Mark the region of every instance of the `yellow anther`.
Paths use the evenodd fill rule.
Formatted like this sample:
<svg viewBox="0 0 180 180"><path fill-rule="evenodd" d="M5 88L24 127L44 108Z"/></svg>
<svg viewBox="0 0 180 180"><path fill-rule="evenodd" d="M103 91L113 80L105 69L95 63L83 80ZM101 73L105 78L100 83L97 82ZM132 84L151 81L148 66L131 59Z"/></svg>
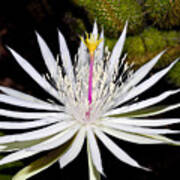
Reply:
<svg viewBox="0 0 180 180"><path fill-rule="evenodd" d="M94 53L94 52L102 40L103 39L98 39L97 37L97 40L93 34L90 34L90 38L88 33L84 33L86 34L86 38L85 41L83 37L80 37L81 41L86 45L89 51L90 55L93 55Z"/></svg>

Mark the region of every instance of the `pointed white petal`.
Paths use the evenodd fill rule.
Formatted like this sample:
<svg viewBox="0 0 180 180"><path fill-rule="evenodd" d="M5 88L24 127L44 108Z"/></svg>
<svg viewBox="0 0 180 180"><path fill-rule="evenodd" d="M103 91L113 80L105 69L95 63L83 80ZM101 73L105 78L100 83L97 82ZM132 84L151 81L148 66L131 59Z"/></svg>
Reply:
<svg viewBox="0 0 180 180"><path fill-rule="evenodd" d="M164 74L167 74L172 67L176 64L179 59L177 59L166 68L155 74L145 81L143 82L133 89L133 91L134 91L138 94L140 94L149 88L157 82L164 76L166 75ZM128 96L132 96L134 97L133 93L132 92L128 94L130 95Z"/></svg>
<svg viewBox="0 0 180 180"><path fill-rule="evenodd" d="M170 105L163 105L155 106L143 109L137 111L133 111L128 113L123 113L115 115L114 117L119 118L128 118L126 117L131 118L147 117L149 118L150 116L154 116L160 114L173 110L174 110L180 107L180 103L176 103L178 104ZM113 115L112 116L113 118Z"/></svg>
<svg viewBox="0 0 180 180"><path fill-rule="evenodd" d="M51 75L51 77L53 77L55 81L57 78L57 70L58 66L57 68L57 63L52 53L46 43L40 35L36 32L36 34L38 42L41 52L42 55L48 70L49 70L49 71Z"/></svg>
<svg viewBox="0 0 180 180"><path fill-rule="evenodd" d="M60 48L61 60L62 60L65 71L70 81L74 84L75 84L75 81L73 68L70 55L68 48L66 44L66 42L61 32L59 31L58 30L59 42Z"/></svg>
<svg viewBox="0 0 180 180"><path fill-rule="evenodd" d="M0 152L9 152L25 149L27 149L31 147L41 143L48 140L53 137L57 135L57 132L56 134L46 137L38 139L26 141L27 140L23 141L17 141L9 143L5 143L3 144L3 148L0 148ZM59 136L61 133L62 137L64 133L71 128L71 126L69 129L62 131L59 133L58 132Z"/></svg>
<svg viewBox="0 0 180 180"><path fill-rule="evenodd" d="M12 162L20 160L24 158L26 158L34 155L40 152L41 151L32 151L30 150L32 149L29 148L25 149L18 151L14 153L12 153L8 155L7 156L0 160L0 165L6 164ZM44 143L39 143L42 144Z"/></svg>
<svg viewBox="0 0 180 180"><path fill-rule="evenodd" d="M104 31L103 29L100 35L100 38L98 39L102 39L102 40L98 47L99 53L98 59L101 60L103 59L104 49Z"/></svg>
<svg viewBox="0 0 180 180"><path fill-rule="evenodd" d="M66 147L61 147L51 151L45 155L31 163L31 164L22 169L14 176L13 176L12 180L26 180L37 174L46 169L55 163L68 148L68 144L67 143Z"/></svg>
<svg viewBox="0 0 180 180"><path fill-rule="evenodd" d="M101 174L104 174L103 171L102 163L101 158L100 151L96 140L94 134L90 128L88 126L87 129L87 139L89 144L91 156L92 156L92 160L95 167Z"/></svg>
<svg viewBox="0 0 180 180"><path fill-rule="evenodd" d="M99 62L103 60L104 48L104 32L102 29L102 31L99 38L101 41L97 48L95 52L95 61Z"/></svg>
<svg viewBox="0 0 180 180"><path fill-rule="evenodd" d="M136 71L128 81L126 85L125 83L125 87L124 89L125 91L139 83L151 70L160 58L165 52L166 51L163 51L160 53L151 60L144 65Z"/></svg>
<svg viewBox="0 0 180 180"><path fill-rule="evenodd" d="M0 93L0 102L4 103L18 106L26 108L36 109L41 110L58 111L62 110L62 108L52 104L44 102L43 103L41 102L34 102L27 100L20 99L18 98L12 97L5 95L1 95Z"/></svg>
<svg viewBox="0 0 180 180"><path fill-rule="evenodd" d="M43 104L50 106L54 106L51 108L55 108L56 110L57 106L53 104L51 104L49 103L39 99L35 97L28 94L26 94L17 90L6 87L0 86L0 90L4 93L12 97L28 101L28 102L31 101L31 102L40 104L45 105ZM59 110L63 110L62 111L64 110L63 106L58 105Z"/></svg>
<svg viewBox="0 0 180 180"><path fill-rule="evenodd" d="M128 23L126 22L124 29L119 39L114 47L110 58L109 61L108 72L110 80L113 77L111 77L114 71L114 69L118 63L119 61L119 59L121 55L125 40L126 36L127 28Z"/></svg>
<svg viewBox="0 0 180 180"><path fill-rule="evenodd" d="M88 168L89 172L89 180L101 180L101 177L99 173L96 169L94 165L93 164L92 156L91 155L88 140L87 143L87 148L88 160L88 164L89 170Z"/></svg>
<svg viewBox="0 0 180 180"><path fill-rule="evenodd" d="M12 143L13 142L28 141L38 139L50 136L60 132L70 127L75 123L72 122L60 122L44 128L42 128L39 130L35 130L30 132L22 133L11 135L0 136L0 144Z"/></svg>
<svg viewBox="0 0 180 180"><path fill-rule="evenodd" d="M111 128L103 127L101 127L101 130L108 134L121 140L126 141L133 143L140 144L161 144L166 142L161 141L157 139L157 141L154 137L154 139L146 136L142 134L143 135L133 134L135 133L130 133L123 131L116 130Z"/></svg>
<svg viewBox="0 0 180 180"><path fill-rule="evenodd" d="M56 135L51 135L53 136L49 136L47 137L34 140L26 141L19 141L18 143L18 141L10 143L4 143L3 146L6 146L2 149L0 149L0 152L12 152L28 148L35 145L47 140L50 138L53 138L51 137Z"/></svg>
<svg viewBox="0 0 180 180"><path fill-rule="evenodd" d="M180 131L171 130L167 129L153 129L140 127L127 125L124 125L112 122L104 122L106 121L102 122L102 126L103 125L109 128L113 128L115 129L124 131L133 133L146 134L172 134L179 133Z"/></svg>
<svg viewBox="0 0 180 180"><path fill-rule="evenodd" d="M151 111L143 113L138 114L134 114L133 117L142 117L153 116L161 114L169 111L174 110L180 107L180 103L177 104L168 106L166 106L163 108L158 109L151 112Z"/></svg>
<svg viewBox="0 0 180 180"><path fill-rule="evenodd" d="M26 149L28 150L26 151L33 151L38 152L36 151L41 152L46 150L50 150L58 147L65 143L74 137L78 130L79 130L80 126L79 125L76 125L72 126L61 133L58 134L47 140L42 142L42 143L36 145Z"/></svg>
<svg viewBox="0 0 180 180"><path fill-rule="evenodd" d="M69 149L63 154L59 160L60 164L60 166L63 168L64 167L71 162L77 157L81 150L83 146L85 138L85 130L83 127L78 133L72 143Z"/></svg>
<svg viewBox="0 0 180 180"><path fill-rule="evenodd" d="M63 113L47 112L22 112L12 111L8 110L0 109L0 116L4 116L13 118L28 119L39 119L49 117L57 117L59 116L65 118L69 117L69 115Z"/></svg>
<svg viewBox="0 0 180 180"><path fill-rule="evenodd" d="M80 46L78 50L78 63L77 68L79 71L81 67L88 63L87 59L89 58L89 55L87 51L87 48L83 42L81 40L80 45Z"/></svg>
<svg viewBox="0 0 180 180"><path fill-rule="evenodd" d="M152 98L138 102L131 105L124 106L110 111L104 115L114 115L122 113L127 113L133 111L139 110L153 105L160 102L161 101L165 99L170 96L180 92L180 90L174 90L170 91L167 91L163 93L162 94Z"/></svg>
<svg viewBox="0 0 180 180"><path fill-rule="evenodd" d="M27 60L26 60L22 57L16 52L12 49L8 47L8 48L14 57L15 59L19 64L29 75L33 79L46 91L53 96L58 100L59 100L59 96L57 91L49 84L47 80L40 75L28 62Z"/></svg>
<svg viewBox="0 0 180 180"><path fill-rule="evenodd" d="M40 152L38 151L31 151L31 150L30 148L26 148L26 149L21 150L14 153L12 153L8 155L2 159L0 161L0 165L6 164L12 162L20 160L24 158L26 158L34 155ZM43 144L43 142L40 142L40 144ZM48 141L47 139L46 141Z"/></svg>
<svg viewBox="0 0 180 180"><path fill-rule="evenodd" d="M43 119L39 120L30 122L19 122L21 123L17 122L1 122L0 120L0 129L14 129L16 130L21 129L25 129L36 128L52 124L60 120L57 119Z"/></svg>
<svg viewBox="0 0 180 180"><path fill-rule="evenodd" d="M2 159L0 161L0 165L2 165L12 162L17 161L21 159L29 157L35 154L34 152L22 150L20 151L18 151L9 155L8 155Z"/></svg>
<svg viewBox="0 0 180 180"><path fill-rule="evenodd" d="M130 90L129 92L125 97L125 98L120 101L119 101L118 105L119 105L133 98L146 91L147 90L156 83L164 76L166 75L164 74L167 74L170 69L176 64L179 59L177 59L166 68L155 74L148 79L138 85Z"/></svg>
<svg viewBox="0 0 180 180"><path fill-rule="evenodd" d="M26 94L20 91L6 87L2 86L0 86L0 90L4 93L13 97L21 99L30 101L35 102L39 102L37 103L43 102L43 101L28 94Z"/></svg>
<svg viewBox="0 0 180 180"><path fill-rule="evenodd" d="M96 40L98 37L98 28L96 20L94 23L92 35L93 34Z"/></svg>
<svg viewBox="0 0 180 180"><path fill-rule="evenodd" d="M96 128L97 129L94 129L95 132L97 136L103 143L108 150L121 161L134 167L135 167L144 169L146 169L141 166L133 159L124 151L119 147L107 136L102 132Z"/></svg>
<svg viewBox="0 0 180 180"><path fill-rule="evenodd" d="M162 119L139 119L135 118L137 119L123 118L110 118L106 120L106 121L110 123L111 122L120 124L125 125L139 126L152 127L157 127L161 126L170 125L177 123L180 123L180 119L166 119L168 118Z"/></svg>

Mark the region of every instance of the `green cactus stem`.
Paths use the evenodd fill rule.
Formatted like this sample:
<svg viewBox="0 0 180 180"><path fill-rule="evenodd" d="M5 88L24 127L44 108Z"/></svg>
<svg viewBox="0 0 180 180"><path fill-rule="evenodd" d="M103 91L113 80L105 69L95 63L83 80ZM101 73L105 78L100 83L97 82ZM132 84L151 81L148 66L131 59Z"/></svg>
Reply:
<svg viewBox="0 0 180 180"><path fill-rule="evenodd" d="M89 1L77 0L73 0L74 3L79 6L83 6L86 11L90 21L93 23L95 18L99 24L104 27L105 32L106 36L116 38L119 36L120 32L122 32L125 23L128 19L129 23L128 32L133 34L142 31L143 27L143 18L144 18L141 6L135 1L133 0L125 0L127 1L121 0L93 0Z"/></svg>
<svg viewBox="0 0 180 180"><path fill-rule="evenodd" d="M127 61L131 63L133 62L134 63L134 67L135 69L141 66L146 62L152 58L158 53L165 49L167 49L167 51L159 61L155 67L155 68L159 69L164 67L168 65L170 63L176 58L180 56L179 44L180 40L180 32L174 31L160 31L154 28L147 28L143 33L138 36L131 36L127 38L125 45L125 50L128 54Z"/></svg>
<svg viewBox="0 0 180 180"><path fill-rule="evenodd" d="M131 36L126 39L124 51L127 52L128 52L128 56L132 58L139 57L140 57L145 54L145 48L143 40L140 36Z"/></svg>
<svg viewBox="0 0 180 180"><path fill-rule="evenodd" d="M117 41L117 39L115 38L111 38L105 37L105 47L106 45L111 52L113 48Z"/></svg>
<svg viewBox="0 0 180 180"><path fill-rule="evenodd" d="M167 82L175 86L180 87L180 62L178 62L167 75L166 78ZM179 52L179 56L177 57L180 57L180 45L178 48Z"/></svg>
<svg viewBox="0 0 180 180"><path fill-rule="evenodd" d="M144 42L147 52L153 52L158 51L165 48L167 44L167 43L163 34L163 33L154 28L147 28L141 35L142 38Z"/></svg>
<svg viewBox="0 0 180 180"><path fill-rule="evenodd" d="M163 29L171 29L180 25L180 1L178 0L146 0L144 5L147 16L150 21L155 25Z"/></svg>

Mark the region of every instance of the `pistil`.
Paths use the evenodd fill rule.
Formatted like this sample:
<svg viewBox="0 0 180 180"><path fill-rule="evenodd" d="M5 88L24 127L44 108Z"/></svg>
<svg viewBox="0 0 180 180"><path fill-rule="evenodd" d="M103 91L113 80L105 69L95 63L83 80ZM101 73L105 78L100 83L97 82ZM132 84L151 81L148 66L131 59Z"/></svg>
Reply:
<svg viewBox="0 0 180 180"><path fill-rule="evenodd" d="M103 39L99 39L92 34L90 34L90 38L88 34L86 34L86 38L85 40L81 37L80 37L82 41L87 47L89 51L90 57L89 75L88 90L88 100L89 108L87 112L86 113L86 117L89 121L91 110L92 99L93 93L93 73L94 57L94 53L99 44L102 40Z"/></svg>
<svg viewBox="0 0 180 180"><path fill-rule="evenodd" d="M94 58L94 54L91 54L90 57L90 62L89 73L89 77L88 92L88 97L89 107L91 105L92 101L93 86L93 72Z"/></svg>

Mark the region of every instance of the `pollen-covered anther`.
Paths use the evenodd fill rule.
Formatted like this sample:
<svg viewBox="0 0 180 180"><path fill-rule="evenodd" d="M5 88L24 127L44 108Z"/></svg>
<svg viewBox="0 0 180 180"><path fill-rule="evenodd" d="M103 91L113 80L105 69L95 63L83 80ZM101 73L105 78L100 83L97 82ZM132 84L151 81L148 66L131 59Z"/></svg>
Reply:
<svg viewBox="0 0 180 180"><path fill-rule="evenodd" d="M90 55L93 55L94 53L94 52L100 43L101 43L102 39L98 39L98 37L96 38L91 32L90 34L86 33L86 37L85 41L84 38L80 36L81 41L85 44L89 51Z"/></svg>

